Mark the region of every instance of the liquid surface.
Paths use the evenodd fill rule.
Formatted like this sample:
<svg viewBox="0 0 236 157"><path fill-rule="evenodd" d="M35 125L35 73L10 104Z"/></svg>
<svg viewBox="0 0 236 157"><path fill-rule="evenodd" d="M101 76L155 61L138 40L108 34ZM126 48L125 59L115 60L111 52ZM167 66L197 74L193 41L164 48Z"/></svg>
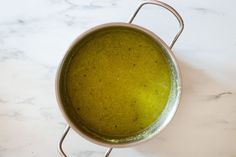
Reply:
<svg viewBox="0 0 236 157"><path fill-rule="evenodd" d="M157 120L166 105L170 91L171 85L171 79L170 68L165 58L161 52L161 48L150 38L146 35L140 32L126 28L115 28L117 29L102 30L90 36L76 52L68 67L67 78L66 82L68 95L72 104L83 124L91 130L99 134L114 137L124 137L136 134L141 131L150 126L153 122Z"/></svg>

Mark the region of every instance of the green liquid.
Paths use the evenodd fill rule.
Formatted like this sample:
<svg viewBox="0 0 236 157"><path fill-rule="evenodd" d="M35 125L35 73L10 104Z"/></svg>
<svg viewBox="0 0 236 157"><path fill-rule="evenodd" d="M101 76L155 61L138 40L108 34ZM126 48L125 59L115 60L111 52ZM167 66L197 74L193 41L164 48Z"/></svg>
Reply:
<svg viewBox="0 0 236 157"><path fill-rule="evenodd" d="M148 127L159 118L168 100L171 86L171 76L169 64L162 53L162 49L148 36L140 32L127 28L111 28L107 30L101 30L93 34L77 49L75 54L69 64L66 82L67 90L69 98L79 118L87 128L98 134L113 137L125 137L136 134Z"/></svg>

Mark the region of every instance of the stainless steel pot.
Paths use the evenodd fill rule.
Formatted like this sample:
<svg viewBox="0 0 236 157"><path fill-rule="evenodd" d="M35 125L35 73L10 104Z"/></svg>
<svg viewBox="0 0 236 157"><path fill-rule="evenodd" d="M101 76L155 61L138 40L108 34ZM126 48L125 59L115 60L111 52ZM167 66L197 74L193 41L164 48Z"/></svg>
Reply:
<svg viewBox="0 0 236 157"><path fill-rule="evenodd" d="M67 157L62 148L62 143L70 128L72 128L79 134L90 141L97 144L105 146L110 148L106 154L108 157L113 147L124 147L131 146L136 144L141 143L153 137L159 133L170 121L173 117L179 103L181 92L181 80L180 71L178 65L171 49L182 32L184 27L184 23L181 17L174 8L162 2L158 1L146 1L141 3L135 12L131 17L128 23L109 23L97 26L89 30L78 37L69 49L66 54L62 61L58 70L56 84L56 91L58 103L63 114L68 124L59 143L59 151L62 157ZM72 109L68 106L63 93L65 92L63 86L63 81L65 66L68 62L72 56L72 50L76 45L80 44L80 41L90 34L91 34L102 29L110 28L113 27L127 27L143 33L149 36L155 40L157 44L161 46L163 50L163 53L166 57L171 68L172 80L170 96L165 108L160 117L153 125L146 130L139 134L134 136L117 139L113 139L102 137L98 137L82 129L79 124L74 121L74 117L71 111ZM141 8L146 4L150 4L160 6L166 9L172 13L177 19L180 25L180 29L179 31L173 40L170 46L169 46L154 33L142 27L132 24L132 22Z"/></svg>

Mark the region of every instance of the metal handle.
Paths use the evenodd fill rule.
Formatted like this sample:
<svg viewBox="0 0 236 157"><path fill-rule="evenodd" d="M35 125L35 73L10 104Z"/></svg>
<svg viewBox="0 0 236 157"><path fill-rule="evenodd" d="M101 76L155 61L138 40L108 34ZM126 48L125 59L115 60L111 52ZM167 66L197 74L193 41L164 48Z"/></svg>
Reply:
<svg viewBox="0 0 236 157"><path fill-rule="evenodd" d="M147 0L149 1L145 1L140 4L135 12L131 17L128 22L128 23L132 23L137 14L141 8L145 5L150 4L159 6L164 8L171 12L177 19L179 23L180 29L178 33L176 35L171 43L170 48L172 48L177 40L181 34L184 28L184 22L182 18L178 12L172 7L165 3L157 0Z"/></svg>
<svg viewBox="0 0 236 157"><path fill-rule="evenodd" d="M68 133L70 129L70 127L71 126L67 125L61 137L61 138L58 143L58 150L61 156L62 157L68 157L65 153L63 149L62 145L66 136ZM109 157L110 154L113 148L109 148L105 154L105 156L103 157Z"/></svg>

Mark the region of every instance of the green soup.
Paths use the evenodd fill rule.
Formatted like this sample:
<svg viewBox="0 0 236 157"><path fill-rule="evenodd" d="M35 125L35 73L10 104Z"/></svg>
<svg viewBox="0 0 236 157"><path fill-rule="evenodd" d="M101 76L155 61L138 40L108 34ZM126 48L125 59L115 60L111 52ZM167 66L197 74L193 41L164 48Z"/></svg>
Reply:
<svg viewBox="0 0 236 157"><path fill-rule="evenodd" d="M170 93L171 83L171 78L170 67L165 57L162 52L162 48L150 37L143 33L130 28L116 27L117 28L102 29L86 37L75 50L74 54L67 68L66 85L67 93L71 103L76 111L78 119L90 130L100 135L112 137L125 137L137 134L150 126L158 119L166 104Z"/></svg>

